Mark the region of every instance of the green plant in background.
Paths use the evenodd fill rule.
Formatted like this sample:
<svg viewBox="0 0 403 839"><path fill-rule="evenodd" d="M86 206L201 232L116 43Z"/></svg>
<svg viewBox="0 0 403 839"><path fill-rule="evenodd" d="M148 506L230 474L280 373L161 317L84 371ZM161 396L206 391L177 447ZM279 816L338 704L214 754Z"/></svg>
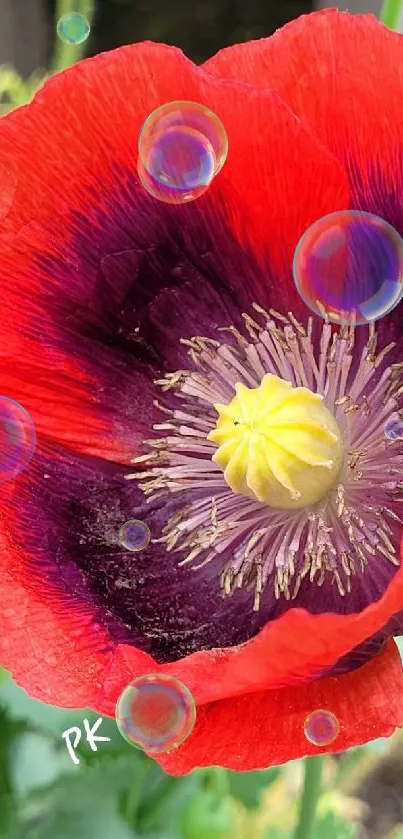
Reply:
<svg viewBox="0 0 403 839"><path fill-rule="evenodd" d="M86 40L76 44L67 43L60 38L56 38L51 72L54 73L65 69L83 58L86 50ZM58 0L56 9L55 24L65 15L75 13L83 16L91 27L94 15L94 4L93 0L75 0L74 4L71 0Z"/></svg>
<svg viewBox="0 0 403 839"><path fill-rule="evenodd" d="M380 15L380 20L388 27L397 31L401 31L401 26L403 22L403 5L401 0L384 0Z"/></svg>
<svg viewBox="0 0 403 839"><path fill-rule="evenodd" d="M67 43L55 35L53 55L51 66L48 70L42 69L35 70L28 79L23 79L11 66L0 66L0 115L9 111L30 101L36 92L50 76L67 68L84 57L87 45L86 41L76 44ZM55 33L57 23L64 15L76 13L84 16L91 28L95 10L95 0L57 0L55 16ZM384 0L379 18L389 28L400 31L403 20L403 0Z"/></svg>
<svg viewBox="0 0 403 839"><path fill-rule="evenodd" d="M208 836L212 839L225 839L233 834L236 823L236 809L234 801L230 794L230 785L229 774L224 770L218 767L213 767L205 773L201 788L193 798L186 802L181 814L180 828L183 839L203 839Z"/></svg>
<svg viewBox="0 0 403 839"><path fill-rule="evenodd" d="M110 738L110 742L100 744L95 753L82 738L77 750L79 765L72 764L62 736L63 731L74 725L81 726L85 717L92 726L98 715L89 710L73 711L49 706L30 698L3 673L0 683L0 839L115 839L252 839L292 839L297 813L298 791L301 785L303 761L296 761L286 767L252 772L232 772L216 767L195 771L184 777L167 777L158 765L139 750L131 747L121 736L113 719L103 719L101 734ZM337 810L332 799L327 801L323 795L311 839L357 839L357 830ZM353 768L365 756L366 748L355 750L349 761ZM334 776L338 766L329 756L328 768Z"/></svg>
<svg viewBox="0 0 403 839"><path fill-rule="evenodd" d="M93 752L83 737L78 747L79 765L72 764L61 733L74 725L81 726L85 717L92 726L99 716L90 710L70 711L46 705L27 696L3 671L0 678L0 839L165 839L307 839L358 839L357 801L350 797L358 776L364 777L378 765L394 740L378 742L347 752L338 758L328 755L261 771L235 772L216 767L194 771L187 776L171 777L141 751L130 746L119 733L114 720L103 718L101 734L111 739ZM403 839L399 830L386 839ZM323 789L318 788L322 771ZM403 639L398 640L403 654Z"/></svg>
<svg viewBox="0 0 403 839"><path fill-rule="evenodd" d="M87 45L85 41L75 44L67 43L55 35L52 63L48 70L42 69L35 70L28 79L23 79L12 67L0 66L0 113L6 113L14 108L28 103L33 97L36 92L50 76L72 65L84 57ZM83 16L91 27L95 8L93 0L57 0L55 16L55 34L58 21L65 15L75 13Z"/></svg>

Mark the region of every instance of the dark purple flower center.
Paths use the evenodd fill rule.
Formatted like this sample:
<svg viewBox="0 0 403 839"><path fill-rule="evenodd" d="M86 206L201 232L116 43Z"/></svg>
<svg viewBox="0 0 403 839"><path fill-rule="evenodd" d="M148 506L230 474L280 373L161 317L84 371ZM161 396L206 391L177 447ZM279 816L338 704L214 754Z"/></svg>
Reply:
<svg viewBox="0 0 403 839"><path fill-rule="evenodd" d="M180 397L180 407L168 410L168 420L153 427L156 432L163 431L165 436L150 440L151 453L134 459L146 469L127 477L137 479L146 496L163 499L168 494L183 500L183 506L167 521L160 542L181 554L180 566L191 563L198 569L219 558L221 589L227 597L243 586L254 591L254 609L258 609L265 586L273 586L276 599L296 600L303 579L320 588L327 581L336 587L340 597L348 596L354 585L354 578L374 562L399 565L402 488L403 441L385 437L385 425L400 405L403 364L393 365L377 375L390 347L376 355L376 334L373 325L357 365L353 365L354 328L332 331L330 324L323 324L319 354L314 351L311 320L306 331L290 314L288 319L271 311L268 315L257 305L257 313L265 319L262 326L248 316L245 320L251 341L239 334L236 347L199 337L188 342L190 355L196 364L196 371L178 371L157 382L166 391L173 389ZM298 386L320 393L342 430L346 454L343 469L334 488L317 504L295 510L278 509L230 491L220 468L212 459L216 447L207 437L216 424L215 403L228 401L233 395L237 381L256 388L267 373L272 373Z"/></svg>

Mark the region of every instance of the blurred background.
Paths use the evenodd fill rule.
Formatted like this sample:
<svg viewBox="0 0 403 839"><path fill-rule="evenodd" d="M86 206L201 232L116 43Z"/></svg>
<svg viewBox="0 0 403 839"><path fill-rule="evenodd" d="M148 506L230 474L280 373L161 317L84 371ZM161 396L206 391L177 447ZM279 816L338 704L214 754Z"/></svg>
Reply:
<svg viewBox="0 0 403 839"><path fill-rule="evenodd" d="M144 0L97 0L88 52L92 54L117 47L123 44L146 39L160 40L180 46L194 61L203 61L222 47L232 43L268 35L291 19L320 7L333 6L353 12L368 11L379 14L382 0L343 0L337 3L327 3L322 0L235 0ZM48 66L54 44L54 21L57 5L55 0L0 0L0 64L10 64L23 75L30 75L36 68Z"/></svg>
<svg viewBox="0 0 403 839"><path fill-rule="evenodd" d="M34 700L12 682L8 674L0 670L0 839L164 839L300 839L296 832L303 786L304 761L293 761L283 766L252 772L231 772L215 767L205 770L197 770L182 778L166 776L156 763L124 740L112 719L103 718L96 736L110 737L110 741L98 743L97 752L90 749L83 732L76 753L77 764L71 760L62 733L76 725L82 730L84 718L93 726L99 716L90 710L73 711L53 707ZM381 739L338 755L326 755L323 763L322 786L315 823L308 839L403 839L403 729L388 739ZM398 642L403 655L402 637Z"/></svg>
<svg viewBox="0 0 403 839"><path fill-rule="evenodd" d="M113 720L104 720L98 733L111 739L92 752L83 736L78 749L79 765L72 762L61 733L75 725L82 726L85 717L92 725L98 717L90 711L69 711L48 706L31 699L13 683L8 674L0 669L0 839L202 839L291 839L298 816L303 774L302 761L259 772L233 773L214 767L183 778L168 778L151 759L123 741ZM222 47L240 41L267 36L293 18L313 10L315 3L305 0L157 0L61 0L0 0L0 105L2 114L27 101L48 75L88 55L145 39L159 40L179 46L195 61L201 62ZM322 791L313 839L403 839L403 731L399 731L389 740L377 740L367 746L325 759ZM88 40L77 46L64 43L56 36L56 23L63 14L77 11L85 14L92 26ZM353 12L380 12L381 0L349 0L330 5ZM328 5L318 2L316 8Z"/></svg>

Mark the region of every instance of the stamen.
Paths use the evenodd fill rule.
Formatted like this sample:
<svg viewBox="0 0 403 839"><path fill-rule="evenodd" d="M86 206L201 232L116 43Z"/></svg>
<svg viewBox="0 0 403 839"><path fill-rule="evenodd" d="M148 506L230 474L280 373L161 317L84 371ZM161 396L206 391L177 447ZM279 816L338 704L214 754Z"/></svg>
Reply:
<svg viewBox="0 0 403 839"><path fill-rule="evenodd" d="M192 564L195 570L215 560L223 596L230 596L241 586L253 591L253 609L258 611L265 586L271 585L277 598L295 599L305 577L320 588L327 579L344 599L353 590L358 570L362 573L375 558L398 566L400 533L403 520L403 441L386 439L384 432L386 420L403 411L403 363L393 364L379 373L394 345L390 344L376 355L377 338L374 324L369 325L368 338L353 372L353 352L356 338L354 326L335 328L324 322L318 350L312 340L312 318L306 330L290 312L288 317L254 303L253 308L262 325L248 314L243 315L247 337L232 325L219 331L229 333L235 343L228 344L198 336L183 340L196 369L172 372L156 382L164 393L173 390L179 402L176 411L156 402L168 419L154 426L155 432L166 431L168 436L148 439L149 453L140 455L132 462L144 469L125 477L137 480L148 501L171 494L183 498L183 507L167 522L159 541L182 555L179 565ZM345 462L336 487L316 507L291 510L276 509L229 490L220 467L211 460L217 447L206 438L216 425L215 403L227 403L233 398L237 381L248 387L258 387L267 372L320 394L341 429L346 453Z"/></svg>

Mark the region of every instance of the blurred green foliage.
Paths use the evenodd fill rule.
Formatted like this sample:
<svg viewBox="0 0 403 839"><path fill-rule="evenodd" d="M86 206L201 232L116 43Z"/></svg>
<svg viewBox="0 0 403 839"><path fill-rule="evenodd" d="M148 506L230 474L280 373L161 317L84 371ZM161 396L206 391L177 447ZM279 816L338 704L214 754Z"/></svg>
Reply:
<svg viewBox="0 0 403 839"><path fill-rule="evenodd" d="M291 839L297 815L302 776L300 760L287 765L254 772L231 772L215 767L205 770L197 770L182 778L167 776L153 760L127 743L119 733L114 720L104 717L97 733L110 738L110 742L100 743L96 752L91 750L83 735L77 750L80 763L76 766L69 756L62 733L75 725L82 728L85 717L91 726L100 716L87 709L76 711L56 708L32 699L9 678L5 671L0 671L0 839L147 839ZM360 835L357 821L349 817L348 799L337 789L372 750L384 755L390 741L380 740L359 749L352 749L339 758L329 757L329 766L318 810L318 816L312 839L357 839ZM392 839L403 839L398 831ZM398 642L403 654L403 638Z"/></svg>
<svg viewBox="0 0 403 839"><path fill-rule="evenodd" d="M263 771L235 773L215 767L207 770L197 770L182 778L168 776L145 754L129 745L120 735L114 720L104 718L97 733L110 738L110 742L100 743L96 752L91 751L83 735L77 750L80 763L76 766L70 758L61 733L75 725L82 726L85 717L91 726L100 716L89 710L72 711L49 706L28 697L4 672L0 676L0 839L130 839L137 836L146 839L238 839L291 839L289 825L283 829L274 821L266 832L266 824L258 825L255 818L262 810L262 799L270 790L281 799L285 791L282 770L278 767ZM354 833L334 814L327 812L319 823L327 832L312 839L354 839ZM300 762L295 762L293 770L298 771Z"/></svg>
<svg viewBox="0 0 403 839"><path fill-rule="evenodd" d="M64 15L73 12L84 15L91 26L95 9L93 0L56 0L54 27L55 34L52 60L49 68L35 70L28 79L24 79L11 67L0 64L0 116L17 107L29 103L36 92L46 81L52 75L67 68L81 59L86 53L88 46L87 40L78 45L66 43L57 36L56 31L57 21Z"/></svg>
<svg viewBox="0 0 403 839"><path fill-rule="evenodd" d="M156 763L128 744L120 735L114 720L104 719L98 733L110 738L110 743L101 743L96 752L92 751L83 737L77 750L81 762L77 766L71 761L62 736L63 731L75 725L81 726L85 717L92 725L99 716L89 710L71 711L49 706L28 697L3 671L0 681L0 839L102 839L129 839L134 836L169 839L223 839L234 837L238 818L237 804L256 808L259 802L259 792L279 775L278 769L265 772L233 773L218 769L194 772L183 778L167 777Z"/></svg>

